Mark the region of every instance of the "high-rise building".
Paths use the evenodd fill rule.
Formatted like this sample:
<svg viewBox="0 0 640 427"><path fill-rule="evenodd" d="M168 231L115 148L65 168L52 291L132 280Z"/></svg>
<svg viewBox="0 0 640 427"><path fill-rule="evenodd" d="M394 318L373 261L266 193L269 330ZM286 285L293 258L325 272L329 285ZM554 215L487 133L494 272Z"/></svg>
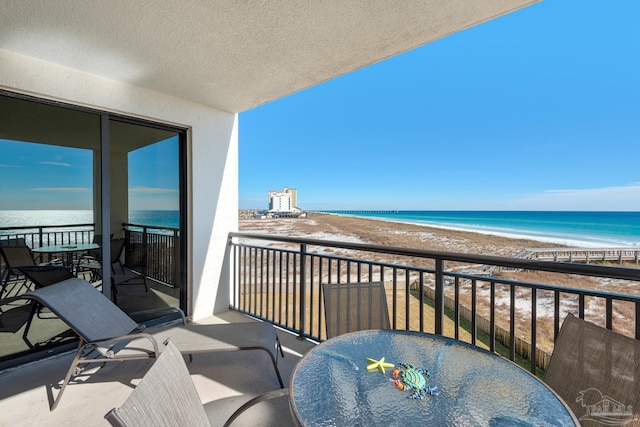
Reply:
<svg viewBox="0 0 640 427"><path fill-rule="evenodd" d="M297 206L297 190L285 187L283 191L277 190L269 190L269 212L273 213L298 214L302 211Z"/></svg>

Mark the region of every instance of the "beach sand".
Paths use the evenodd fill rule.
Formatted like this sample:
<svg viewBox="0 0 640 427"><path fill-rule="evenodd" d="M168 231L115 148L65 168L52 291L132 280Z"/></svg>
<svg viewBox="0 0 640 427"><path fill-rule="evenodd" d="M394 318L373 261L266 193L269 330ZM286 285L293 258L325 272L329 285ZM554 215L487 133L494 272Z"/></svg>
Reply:
<svg viewBox="0 0 640 427"><path fill-rule="evenodd" d="M265 234L359 243L480 255L512 257L525 249L540 248L567 247L566 245L528 239L522 239L499 236L470 231L465 231L375 219L325 214L311 213L309 218L279 218L255 219L241 218L239 222L239 231ZM522 272L518 273L500 273L504 277L573 288L600 290L633 295L640 295L640 290L637 282L603 278L603 279L553 273L537 272L531 273ZM379 261L390 261L386 255L368 253L368 259ZM458 264L450 262L445 267L454 269ZM417 266L432 267L432 262L418 264ZM637 268L635 264L629 263L623 267ZM336 254L343 253L338 250Z"/></svg>
<svg viewBox="0 0 640 427"><path fill-rule="evenodd" d="M334 215L312 213L309 218L244 219L240 219L240 231L262 233L319 239L353 242L430 250L511 257L524 248L562 247L562 245L532 240L510 238L480 233L438 228L420 225L373 219Z"/></svg>

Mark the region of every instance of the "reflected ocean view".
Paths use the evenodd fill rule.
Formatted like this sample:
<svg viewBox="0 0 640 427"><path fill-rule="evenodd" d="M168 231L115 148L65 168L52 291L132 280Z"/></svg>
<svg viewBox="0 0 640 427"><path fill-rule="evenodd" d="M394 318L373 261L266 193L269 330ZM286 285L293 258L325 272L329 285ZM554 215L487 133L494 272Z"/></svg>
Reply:
<svg viewBox="0 0 640 427"><path fill-rule="evenodd" d="M0 228L10 227L71 225L76 224L93 224L93 212L90 210L0 210ZM177 210L173 211L162 211L140 210L138 211L131 211L129 217L129 222L135 224L169 227L179 227L179 213ZM7 234L6 232L0 231L0 234Z"/></svg>

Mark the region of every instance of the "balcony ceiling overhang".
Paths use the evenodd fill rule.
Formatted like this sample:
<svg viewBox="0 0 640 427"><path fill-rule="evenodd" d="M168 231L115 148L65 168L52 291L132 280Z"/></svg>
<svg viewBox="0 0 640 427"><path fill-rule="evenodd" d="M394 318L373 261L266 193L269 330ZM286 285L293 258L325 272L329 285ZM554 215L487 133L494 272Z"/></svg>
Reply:
<svg viewBox="0 0 640 427"><path fill-rule="evenodd" d="M448 35L529 5L538 0L330 0L312 1L280 0L258 1L236 0L108 0L3 0L0 18L0 49L20 54L231 112L243 111L428 43Z"/></svg>

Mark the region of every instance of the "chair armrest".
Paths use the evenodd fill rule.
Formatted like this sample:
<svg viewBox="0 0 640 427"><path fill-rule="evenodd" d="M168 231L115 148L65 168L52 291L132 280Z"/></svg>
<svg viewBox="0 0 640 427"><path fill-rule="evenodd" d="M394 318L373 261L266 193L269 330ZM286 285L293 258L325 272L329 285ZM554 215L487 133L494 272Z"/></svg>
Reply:
<svg viewBox="0 0 640 427"><path fill-rule="evenodd" d="M235 419L248 409L257 404L261 402L289 395L289 388L283 388L264 393L255 397L248 401L239 408L228 418L224 424L224 427L228 427Z"/></svg>
<svg viewBox="0 0 640 427"><path fill-rule="evenodd" d="M175 312L179 314L183 325L187 324L185 315L183 311L177 307L162 307L158 308L139 311L128 313L129 316L132 317L136 315L148 314L160 312L165 311L171 312ZM141 324L142 328L144 329L144 324Z"/></svg>
<svg viewBox="0 0 640 427"><path fill-rule="evenodd" d="M120 342L125 341L131 341L140 338L148 339L151 343L153 347L153 356L158 357L160 353L158 344L156 339L150 334L140 332L142 333L134 333L123 336L113 337L108 338L97 341L87 343L85 346L90 346L94 347L97 351L103 354L105 358L111 359L115 359L115 353L112 349L114 345ZM100 351L100 344L112 344L109 349L104 351Z"/></svg>

